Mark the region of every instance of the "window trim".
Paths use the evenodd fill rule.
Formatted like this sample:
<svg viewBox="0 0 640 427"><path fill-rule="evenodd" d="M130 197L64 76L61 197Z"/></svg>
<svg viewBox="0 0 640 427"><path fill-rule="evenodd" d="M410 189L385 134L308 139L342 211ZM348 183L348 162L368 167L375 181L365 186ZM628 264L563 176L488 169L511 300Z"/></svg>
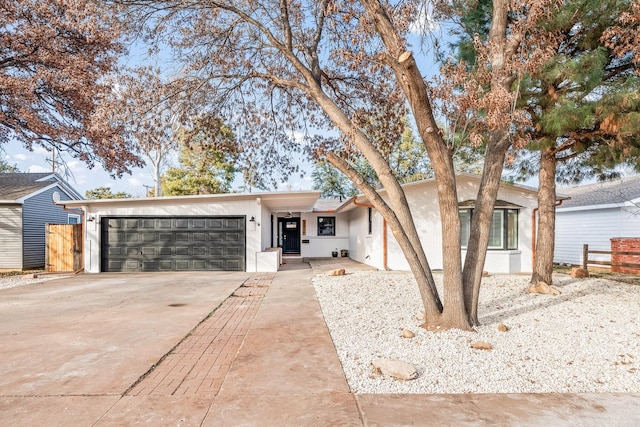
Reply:
<svg viewBox="0 0 640 427"><path fill-rule="evenodd" d="M81 219L81 215L77 214L73 214L69 213L68 216L67 220L67 224L80 224L82 223ZM77 222L70 222L73 217L76 221Z"/></svg>
<svg viewBox="0 0 640 427"><path fill-rule="evenodd" d="M520 209L509 207L496 207L493 214L494 216L499 212L502 214L500 218L502 232L500 238L501 242L501 246L487 246L488 251L505 251L519 250L519 223ZM467 238L465 242L461 242L461 249L467 249L468 245L468 240L470 236L470 226L473 219L473 208L460 208L459 213L464 211L468 212L469 218L468 222L461 222L461 241L466 234ZM510 214L514 214L516 215L512 218L514 223L510 224L509 220ZM493 229L494 220L493 216L491 226ZM514 235L510 235L510 231L513 231ZM510 242L515 242L515 245L511 245ZM489 244L491 244L491 234L490 236ZM466 227L466 233L463 231ZM512 225L512 230L510 227Z"/></svg>
<svg viewBox="0 0 640 427"><path fill-rule="evenodd" d="M317 236L322 237L326 237L335 236L336 234L336 217L334 216L318 216L317 219ZM331 220L332 224L331 229L332 227L332 231L331 234L321 234L321 229L325 229L329 227L322 224L322 228L320 224L324 222L324 220Z"/></svg>

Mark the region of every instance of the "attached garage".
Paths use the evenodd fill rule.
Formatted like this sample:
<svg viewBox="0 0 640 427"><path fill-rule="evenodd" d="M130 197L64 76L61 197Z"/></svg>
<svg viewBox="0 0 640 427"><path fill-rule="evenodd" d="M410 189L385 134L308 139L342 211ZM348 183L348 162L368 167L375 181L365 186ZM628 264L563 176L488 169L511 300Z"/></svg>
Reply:
<svg viewBox="0 0 640 427"><path fill-rule="evenodd" d="M101 272L175 271L246 271L246 249L245 216L175 217L141 217L103 217L101 223Z"/></svg>

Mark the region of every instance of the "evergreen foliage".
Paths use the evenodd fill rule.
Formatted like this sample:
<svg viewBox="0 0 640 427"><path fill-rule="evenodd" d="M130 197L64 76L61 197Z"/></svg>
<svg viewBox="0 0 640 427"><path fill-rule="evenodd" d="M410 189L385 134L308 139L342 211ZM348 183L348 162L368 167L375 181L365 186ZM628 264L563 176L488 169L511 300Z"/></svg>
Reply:
<svg viewBox="0 0 640 427"><path fill-rule="evenodd" d="M224 123L221 119L209 114L203 114L193 119L193 126L189 129L182 128L178 133L178 140L181 147L179 162L180 166L169 168L162 178L163 194L169 196L225 193L229 191L236 172L235 164L238 154L235 135Z"/></svg>

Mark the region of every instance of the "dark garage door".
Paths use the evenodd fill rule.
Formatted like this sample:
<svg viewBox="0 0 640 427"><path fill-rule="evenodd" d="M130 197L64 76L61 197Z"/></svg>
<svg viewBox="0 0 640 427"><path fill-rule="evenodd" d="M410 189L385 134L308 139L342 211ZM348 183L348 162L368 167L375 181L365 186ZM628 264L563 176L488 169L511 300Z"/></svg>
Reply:
<svg viewBox="0 0 640 427"><path fill-rule="evenodd" d="M101 221L102 227L101 234L102 248L101 270L107 272L164 271L194 271L198 270L233 271L245 271L245 217L103 217Z"/></svg>

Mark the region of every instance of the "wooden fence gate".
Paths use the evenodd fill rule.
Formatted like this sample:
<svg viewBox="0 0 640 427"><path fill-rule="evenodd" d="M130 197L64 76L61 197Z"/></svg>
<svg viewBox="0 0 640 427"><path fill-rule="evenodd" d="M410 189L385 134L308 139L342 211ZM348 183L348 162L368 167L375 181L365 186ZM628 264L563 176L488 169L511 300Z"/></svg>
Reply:
<svg viewBox="0 0 640 427"><path fill-rule="evenodd" d="M82 269L82 253L83 249L82 224L46 224L46 244L45 263L47 272L75 272Z"/></svg>

